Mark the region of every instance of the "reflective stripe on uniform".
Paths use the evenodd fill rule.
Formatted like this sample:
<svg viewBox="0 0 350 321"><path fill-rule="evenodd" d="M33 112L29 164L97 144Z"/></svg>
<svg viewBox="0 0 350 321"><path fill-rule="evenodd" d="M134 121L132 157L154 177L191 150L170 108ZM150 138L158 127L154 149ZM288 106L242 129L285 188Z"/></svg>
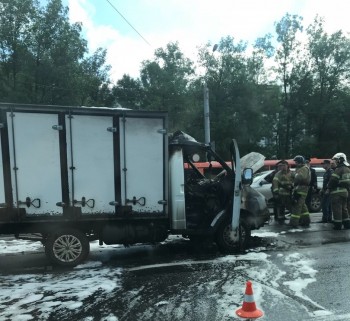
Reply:
<svg viewBox="0 0 350 321"><path fill-rule="evenodd" d="M350 173L346 173L342 174L339 181L341 182L348 181L346 182L350 181Z"/></svg>
<svg viewBox="0 0 350 321"><path fill-rule="evenodd" d="M307 196L307 192L297 191L298 194L305 196Z"/></svg>
<svg viewBox="0 0 350 321"><path fill-rule="evenodd" d="M287 191L279 191L280 196L281 195L285 195L289 196L291 194Z"/></svg>
<svg viewBox="0 0 350 321"><path fill-rule="evenodd" d="M347 190L348 189L339 187L334 190L332 190L330 194L335 194L340 193L347 192Z"/></svg>
<svg viewBox="0 0 350 321"><path fill-rule="evenodd" d="M346 185L350 185L350 178L348 179L343 179L339 180L339 185L343 185L344 187L344 182L346 187Z"/></svg>
<svg viewBox="0 0 350 321"><path fill-rule="evenodd" d="M300 217L300 215L294 214L293 215L292 213L291 218L294 218L299 219Z"/></svg>

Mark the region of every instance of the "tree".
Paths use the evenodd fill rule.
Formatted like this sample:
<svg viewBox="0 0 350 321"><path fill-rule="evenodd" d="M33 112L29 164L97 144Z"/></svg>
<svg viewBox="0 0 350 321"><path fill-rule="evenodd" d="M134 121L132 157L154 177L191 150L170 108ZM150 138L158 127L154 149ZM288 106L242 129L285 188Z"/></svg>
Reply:
<svg viewBox="0 0 350 321"><path fill-rule="evenodd" d="M113 87L112 92L115 99L115 104L116 102L121 106L127 108L135 109L139 109L143 108L145 96L141 81L133 78L128 75L124 74L122 79L118 80L116 85Z"/></svg>
<svg viewBox="0 0 350 321"><path fill-rule="evenodd" d="M64 104L68 105L81 104L95 104L101 85L108 81L108 74L109 66L105 65L106 51L101 49L90 55L87 50L87 41L81 37L82 28L80 23L70 24L68 16L68 8L63 6L61 0L48 0L45 7L41 7L38 0L0 0L0 73L0 89L3 101L31 103Z"/></svg>
<svg viewBox="0 0 350 321"><path fill-rule="evenodd" d="M143 105L145 109L154 110L166 110L169 112L170 128L172 130L183 127L182 124L187 122L188 116L191 111L191 106L187 104L188 87L192 76L194 75L193 63L190 59L186 58L180 50L178 43L170 43L164 48L160 48L155 51L155 61L146 60L142 63L141 76L141 80L144 91L144 101Z"/></svg>
<svg viewBox="0 0 350 321"><path fill-rule="evenodd" d="M28 57L28 45L30 36L27 31L31 29L32 23L35 18L35 8L38 4L38 2L34 0L0 0L0 58L1 68L0 66L2 85L9 84L2 87L3 97L10 101L14 101L14 96L18 90L20 93L19 83L23 75L24 64ZM20 96L25 96L24 93Z"/></svg>
<svg viewBox="0 0 350 321"><path fill-rule="evenodd" d="M254 63L252 58L246 52L247 44L241 41L237 42L231 37L225 37L219 42L216 53L211 51L212 47L210 43L200 49L199 54L199 61L201 65L206 71L205 77L210 93L210 112L212 137L215 142L216 149L227 158L229 157L227 147L232 138L236 138L239 142L242 153L247 153L261 148L258 143L264 138L268 137L268 127L261 127L261 124L270 116L269 111L275 102L271 98L270 102L268 97L274 97L272 86L258 82L262 73L262 66ZM260 63L265 58L263 49L259 54Z"/></svg>
<svg viewBox="0 0 350 321"><path fill-rule="evenodd" d="M33 102L56 104L80 104L82 99L77 99L76 75L83 70L79 65L87 51L87 43L81 36L81 23L70 24L68 16L68 8L62 6L61 0L50 0L45 8L38 10L38 16L32 30L32 44L30 48L32 54L35 59L35 65L32 67L34 71L35 79L33 79L35 85L33 95Z"/></svg>
<svg viewBox="0 0 350 321"><path fill-rule="evenodd" d="M258 38L253 46L252 56L248 58L247 64L248 62L249 75L253 78L250 80L257 84L264 83L268 83L267 76L268 71L265 66L267 59L271 58L274 54L275 50L271 42L272 36L271 34L267 34L266 36Z"/></svg>
<svg viewBox="0 0 350 321"><path fill-rule="evenodd" d="M109 83L109 77L108 73L110 69L110 65L106 65L106 49L98 48L95 53L90 56L86 57L80 62L78 71L76 77L72 78L74 82L75 80L76 95L81 98L79 104L89 106L98 105L99 101L99 95L101 86Z"/></svg>
<svg viewBox="0 0 350 321"><path fill-rule="evenodd" d="M327 34L324 29L324 20L316 15L313 23L307 28L308 40L308 46L310 57L314 83L313 94L311 99L308 117L312 126L313 133L317 139L317 153L321 154L326 153L330 146L334 146L334 139L336 139L336 146L341 149L346 148L348 149L346 140L341 137L347 137L350 133L345 123L349 120L349 112L346 107L346 102L348 102L348 81L350 74L350 40L340 30L332 34ZM333 154L337 150L333 148ZM334 135L329 135L329 133L334 133Z"/></svg>
<svg viewBox="0 0 350 321"><path fill-rule="evenodd" d="M300 43L297 39L297 33L303 30L302 23L302 17L295 15L291 15L287 13L280 21L275 24L275 28L279 45L276 52L276 60L278 65L276 71L282 84L282 104L283 108L279 116L278 141L278 157L283 158L290 156L290 152L293 141L291 134L292 122L298 118L298 110L293 110L293 106L291 98L291 92L294 90L293 85L297 83L295 80L296 74L296 70L295 68L298 64L301 50Z"/></svg>

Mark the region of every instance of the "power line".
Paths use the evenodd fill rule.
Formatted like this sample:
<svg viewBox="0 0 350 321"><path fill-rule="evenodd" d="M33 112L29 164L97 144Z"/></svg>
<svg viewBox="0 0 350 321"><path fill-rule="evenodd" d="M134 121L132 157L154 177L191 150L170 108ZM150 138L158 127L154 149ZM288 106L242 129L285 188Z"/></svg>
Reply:
<svg viewBox="0 0 350 321"><path fill-rule="evenodd" d="M149 42L137 31L135 27L134 28L132 24L131 26L131 24L122 14L109 0L106 0L117 13L123 18L136 33L150 46L151 46Z"/></svg>

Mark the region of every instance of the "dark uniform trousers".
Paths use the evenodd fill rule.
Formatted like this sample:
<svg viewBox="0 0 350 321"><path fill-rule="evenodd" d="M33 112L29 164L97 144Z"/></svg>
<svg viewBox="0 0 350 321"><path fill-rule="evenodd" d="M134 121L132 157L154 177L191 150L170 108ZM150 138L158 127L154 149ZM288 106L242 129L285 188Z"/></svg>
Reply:
<svg viewBox="0 0 350 321"><path fill-rule="evenodd" d="M340 222L338 223L347 222L345 223L347 226L349 220L348 205L348 197L344 195L340 195L335 194L331 195L331 204L332 204L334 223Z"/></svg>

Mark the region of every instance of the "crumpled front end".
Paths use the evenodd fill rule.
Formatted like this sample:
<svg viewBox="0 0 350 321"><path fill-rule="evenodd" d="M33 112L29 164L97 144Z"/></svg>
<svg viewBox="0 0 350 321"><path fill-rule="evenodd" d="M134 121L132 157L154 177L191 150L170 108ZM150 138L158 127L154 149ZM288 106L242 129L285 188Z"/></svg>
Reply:
<svg viewBox="0 0 350 321"><path fill-rule="evenodd" d="M249 221L252 229L257 229L261 227L270 220L270 214L267 206L265 197L259 192L255 190L249 186L244 186L242 193L242 202L241 207L245 212L249 213Z"/></svg>

